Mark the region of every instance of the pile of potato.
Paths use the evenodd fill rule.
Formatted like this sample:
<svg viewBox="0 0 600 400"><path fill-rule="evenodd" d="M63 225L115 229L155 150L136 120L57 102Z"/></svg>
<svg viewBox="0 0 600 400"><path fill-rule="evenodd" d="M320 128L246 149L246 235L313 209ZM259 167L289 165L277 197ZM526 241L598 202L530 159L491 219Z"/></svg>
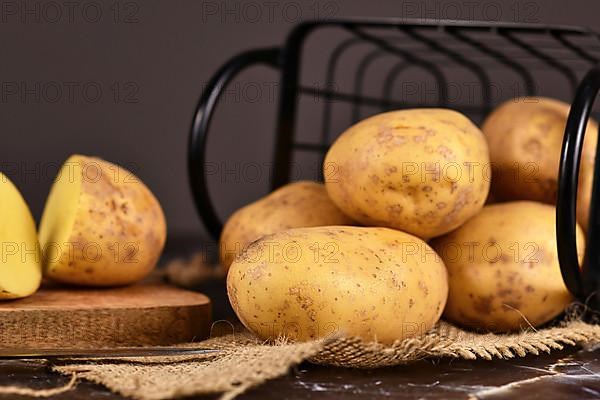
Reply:
<svg viewBox="0 0 600 400"><path fill-rule="evenodd" d="M505 332L543 325L563 312L572 299L561 278L555 241L555 203L559 157L569 106L548 98L518 98L501 105L487 118L481 130L461 113L446 109L412 109L379 114L359 122L341 134L328 151L324 165L325 185L312 182L291 183L234 213L225 226L220 242L221 262L228 269L227 288L230 301L242 323L261 338L272 339L283 336L293 340L306 340L333 335L355 336L387 344L426 333L442 316L457 325L481 331ZM596 140L595 131L588 135L582 160L578 218L585 228L590 198ZM578 247L580 258L584 250L583 231L579 228ZM595 121L587 128L597 130Z"/></svg>
<svg viewBox="0 0 600 400"><path fill-rule="evenodd" d="M38 232L28 206L18 190L6 176L0 174L0 196L2 203L0 210L0 254L0 299L14 299L26 297L36 292L40 286L43 276L64 283L89 286L118 286L133 283L143 278L154 268L163 249L166 237L166 223L160 204L151 192L135 175L123 168L97 158L75 155L65 162L54 182L44 210Z"/></svg>

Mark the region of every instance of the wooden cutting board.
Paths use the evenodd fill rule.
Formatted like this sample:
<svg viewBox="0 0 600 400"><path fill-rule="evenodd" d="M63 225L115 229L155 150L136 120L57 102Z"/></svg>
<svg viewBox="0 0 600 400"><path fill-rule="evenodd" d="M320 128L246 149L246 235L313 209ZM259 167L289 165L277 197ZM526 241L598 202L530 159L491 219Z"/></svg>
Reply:
<svg viewBox="0 0 600 400"><path fill-rule="evenodd" d="M19 300L0 302L0 349L83 348L154 345L167 345L203 339L209 336L211 320L211 304L209 298L202 294L177 288L163 283L144 283L122 288L98 289L63 287L44 287L31 297Z"/></svg>

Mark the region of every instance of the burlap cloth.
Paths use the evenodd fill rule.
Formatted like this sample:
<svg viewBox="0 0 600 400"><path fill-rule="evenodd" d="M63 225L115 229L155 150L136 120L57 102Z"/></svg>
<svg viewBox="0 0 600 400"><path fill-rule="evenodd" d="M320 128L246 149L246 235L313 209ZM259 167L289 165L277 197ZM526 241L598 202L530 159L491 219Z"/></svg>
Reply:
<svg viewBox="0 0 600 400"><path fill-rule="evenodd" d="M465 331L441 321L434 329L422 336L398 342L391 346L386 346L376 343L365 343L356 338L333 338L301 343L288 343L284 339L270 344L261 341L246 331L214 338L198 343L181 345L217 349L222 351L198 356L159 357L112 360L73 360L57 362L50 368L72 378L64 387L40 390L17 387L0 387L0 394L23 394L39 397L46 397L72 389L77 379L85 379L105 386L116 393L138 399L150 400L182 397L192 395L221 393L223 399L231 399L252 387L284 374L293 366L305 360L319 364L358 368L374 368L406 364L420 359L445 357L471 359L513 358L561 349L565 346L594 345L600 342L600 326L574 320L553 327L508 335L480 334Z"/></svg>
<svg viewBox="0 0 600 400"><path fill-rule="evenodd" d="M62 387L40 390L18 387L0 387L0 394L7 393L46 397L71 389L79 379L85 379L105 386L114 392L137 399L149 400L173 398L195 395L220 393L224 399L231 399L250 388L284 374L293 366L303 361L327 365L356 368L371 368L386 367L409 363L422 359L447 358L482 359L522 357L526 355L535 355L561 349L565 346L584 346L600 344L600 325L584 323L578 316L581 312L568 312L572 317L540 330L531 329L515 334L481 334L465 331L442 321L426 334L422 336L398 342L389 347L378 343L366 343L356 338L331 338L302 343L290 343L282 339L272 343L263 342L241 328L230 329L231 334L215 337L199 343L180 345L217 349L222 351L197 356L160 357L113 360L62 360L50 366L53 370L71 377L70 381Z"/></svg>

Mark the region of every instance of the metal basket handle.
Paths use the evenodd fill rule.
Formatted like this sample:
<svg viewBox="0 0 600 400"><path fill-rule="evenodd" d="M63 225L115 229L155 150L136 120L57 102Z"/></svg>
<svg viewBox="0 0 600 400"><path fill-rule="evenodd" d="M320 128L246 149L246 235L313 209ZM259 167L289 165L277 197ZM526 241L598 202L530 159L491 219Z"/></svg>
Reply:
<svg viewBox="0 0 600 400"><path fill-rule="evenodd" d="M207 140L211 119L219 99L226 87L237 74L251 66L259 64L264 64L274 67L279 67L280 55L280 48L265 48L247 51L234 57L224 64L211 79L203 92L197 107L192 125L188 146L188 172L192 194L198 214L212 237L218 240L223 224L216 212L208 190L206 175L206 158Z"/></svg>
<svg viewBox="0 0 600 400"><path fill-rule="evenodd" d="M589 305L596 310L600 310L600 247L597 247L600 233L600 215L596 214L597 209L596 205L600 198L600 145L596 150L596 160L594 170L593 187L590 208L585 257L581 269L578 261L576 239L576 209L580 161L587 124L594 101L600 89L600 67L596 67L589 71L577 89L570 111L566 125L559 170L559 178L556 217L558 255L563 279L570 292L579 300Z"/></svg>

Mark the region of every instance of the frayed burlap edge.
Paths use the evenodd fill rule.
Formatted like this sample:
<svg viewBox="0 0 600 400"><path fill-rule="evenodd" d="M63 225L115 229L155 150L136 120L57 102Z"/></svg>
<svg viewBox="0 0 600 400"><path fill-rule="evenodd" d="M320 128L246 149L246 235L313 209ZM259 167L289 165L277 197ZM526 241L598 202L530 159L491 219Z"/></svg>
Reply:
<svg viewBox="0 0 600 400"><path fill-rule="evenodd" d="M287 343L283 341L272 344L262 343L247 332L213 339L194 345L223 351L200 357L188 356L178 357L142 358L123 360L119 362L74 364L54 366L53 370L65 374L75 374L79 378L88 380L105 386L116 393L137 399L152 400L176 398L202 394L222 393L222 399L231 399L252 387L285 374L293 366L316 354L322 347L324 341L315 341L303 343Z"/></svg>
<svg viewBox="0 0 600 400"><path fill-rule="evenodd" d="M442 358L447 357L474 360L479 358L489 360L493 358L507 359L525 356L529 354L538 355L543 352L548 353L552 350L560 350L566 345L593 345L600 342L600 326L588 324L580 321L571 321L561 326L510 334L482 334L465 331L445 322L441 322L425 335L398 342L391 346L387 346L377 343L365 343L356 338L344 338L325 344L320 352L309 360L314 363L337 366L359 368L374 368L398 365L426 358Z"/></svg>
<svg viewBox="0 0 600 400"><path fill-rule="evenodd" d="M246 332L209 339L201 343L183 345L218 349L222 352L198 356L188 356L96 361L69 361L53 367L55 371L100 384L119 394L141 400L154 400L204 394L222 393L222 399L231 399L250 388L285 374L293 366L305 360L318 364L357 368L373 368L400 365L422 359L447 357L469 359L506 359L551 352L568 346L583 345L590 346L600 343L600 326L573 320L559 326L507 335L493 334L481 334L465 331L443 322L423 336L398 342L390 346L374 343L366 343L356 338L332 338L303 343L291 343L281 340L274 343L265 343ZM35 391L29 391L30 395L36 396Z"/></svg>

